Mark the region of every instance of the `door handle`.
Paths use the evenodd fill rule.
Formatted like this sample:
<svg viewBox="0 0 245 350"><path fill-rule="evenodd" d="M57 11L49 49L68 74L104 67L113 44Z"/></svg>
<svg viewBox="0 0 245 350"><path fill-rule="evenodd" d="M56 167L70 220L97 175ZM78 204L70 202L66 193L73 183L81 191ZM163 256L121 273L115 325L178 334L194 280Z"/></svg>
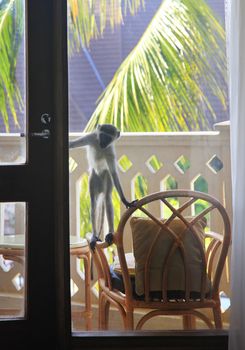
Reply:
<svg viewBox="0 0 245 350"><path fill-rule="evenodd" d="M39 132L34 132L30 133L30 136L33 137L47 139L50 137L50 130L48 129L44 129L43 131Z"/></svg>
<svg viewBox="0 0 245 350"><path fill-rule="evenodd" d="M42 124L45 124L45 126L43 125L44 128L46 125L46 129L44 129L40 132L33 132L29 133L30 138L31 137L45 139L49 139L51 135L50 129L48 129L49 125L51 122L51 117L49 113L43 113L40 119ZM20 133L21 138L22 137L24 137L27 135L24 133Z"/></svg>

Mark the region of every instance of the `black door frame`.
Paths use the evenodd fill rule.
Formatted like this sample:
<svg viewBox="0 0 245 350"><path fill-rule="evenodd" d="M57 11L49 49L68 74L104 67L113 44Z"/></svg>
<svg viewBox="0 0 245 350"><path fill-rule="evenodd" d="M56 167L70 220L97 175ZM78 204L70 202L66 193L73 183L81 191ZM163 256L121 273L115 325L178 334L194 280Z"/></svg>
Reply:
<svg viewBox="0 0 245 350"><path fill-rule="evenodd" d="M26 319L6 320L0 320L0 345L10 349L20 348L33 349L38 346L45 348L69 349L71 337L69 274L69 227L68 206L68 158L67 149L68 131L67 120L68 116L67 99L67 55L66 32L66 3L62 0L26 0L26 22L27 102L27 163L19 166L0 166L0 201L22 201L27 202L27 209L26 286L26 307L27 315ZM29 136L33 133L40 132L45 128L40 119L43 113L47 113L51 117L50 130L50 138L45 139Z"/></svg>

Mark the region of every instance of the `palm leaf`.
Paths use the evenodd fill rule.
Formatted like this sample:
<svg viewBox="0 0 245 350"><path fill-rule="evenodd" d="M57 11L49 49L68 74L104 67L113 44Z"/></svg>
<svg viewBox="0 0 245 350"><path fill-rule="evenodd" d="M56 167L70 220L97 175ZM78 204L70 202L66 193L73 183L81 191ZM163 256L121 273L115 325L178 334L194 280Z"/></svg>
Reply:
<svg viewBox="0 0 245 350"><path fill-rule="evenodd" d="M78 51L83 47L89 47L90 41L102 36L108 23L112 30L118 25L122 23L124 18L128 13L133 15L142 7L144 7L144 0L72 0L68 0L68 21L70 37L69 38L69 48L71 53Z"/></svg>
<svg viewBox="0 0 245 350"><path fill-rule="evenodd" d="M23 37L24 0L2 0L0 4L0 60L1 64L0 71L0 111L7 133L9 130L9 114L11 113L15 124L18 128L19 125L15 106L22 107L23 103L20 91L15 76L17 57L20 44ZM69 43L72 51L81 49L82 46L88 46L91 40L103 35L106 26L108 21L112 29L117 25L122 23L124 17L128 13L134 14L140 7L144 5L144 0L68 0L68 15L71 32Z"/></svg>
<svg viewBox="0 0 245 350"><path fill-rule="evenodd" d="M85 130L90 131L99 123L110 123L115 125L123 131L143 131L198 130L206 128L211 128L215 119L215 113L209 101L206 88L219 99L225 110L226 108L226 72L225 31L215 18L211 10L204 0L164 0L138 43L118 69L113 78L99 99L97 106ZM209 118L205 117L208 112Z"/></svg>
<svg viewBox="0 0 245 350"><path fill-rule="evenodd" d="M23 0L13 0L9 1L3 1L0 5L0 60L1 64L0 75L0 113L3 119L7 133L9 130L9 110L17 127L19 126L16 111L16 103L19 107L23 105L22 99L18 85L16 81L15 74L17 59L17 55L23 34L23 19L24 15L23 10Z"/></svg>

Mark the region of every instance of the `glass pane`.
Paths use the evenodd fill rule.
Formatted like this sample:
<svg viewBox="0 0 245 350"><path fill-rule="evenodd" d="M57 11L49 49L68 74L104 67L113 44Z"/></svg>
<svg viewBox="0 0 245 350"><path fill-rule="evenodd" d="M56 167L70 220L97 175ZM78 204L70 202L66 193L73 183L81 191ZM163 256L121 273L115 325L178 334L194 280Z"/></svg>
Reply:
<svg viewBox="0 0 245 350"><path fill-rule="evenodd" d="M231 215L231 195L229 139L229 122L225 33L224 0L201 0L197 1L161 0L68 0L69 94L69 140L73 141L94 132L100 125L111 124L121 132L120 139L115 142L116 163L120 183L127 201L138 200L159 191L191 190L212 195L220 201ZM101 174L106 167L99 151L93 159L94 149L87 158L85 147L74 144L70 149L70 232L73 239L83 239L96 229L100 222L99 215L93 229L91 219L92 203L89 192L100 191ZM72 321L73 331L89 329L86 322L81 313L86 308L85 291L92 297L92 330L98 330L98 308L102 308L103 300L99 306L99 286L94 258L92 261L92 278L89 286L85 283L86 267L76 256L71 259ZM220 232L221 226L216 216L209 211L209 207L205 200L199 199L182 211L188 219L204 214L203 239L203 250L220 253L219 247L209 236L211 231ZM180 213L185 199L174 195L165 202L147 203L133 214L145 224L151 212L161 220L171 220L174 211ZM229 279L229 255L226 260L220 285L220 297L223 326L229 328ZM182 319L175 315L162 315L145 322L143 329L158 330L183 329ZM128 223L123 241L132 279L136 280L136 263L133 270L131 263L135 263L135 242ZM123 286L116 249L113 244L105 253L108 263L120 276L111 274L111 279L119 279L119 288ZM114 188L112 198L115 231L125 210L123 200ZM125 329L114 304L111 308L109 324L104 320L103 326L111 330ZM106 219L100 231L102 241L110 229ZM197 329L208 328L208 323L197 318ZM89 186L92 168L98 174L97 180ZM135 310L135 326L144 312ZM209 311L203 317L215 324ZM185 327L193 326L187 316L184 322ZM217 256L214 252L212 260L217 267ZM106 315L107 306L104 301ZM137 293L137 287L132 290Z"/></svg>
<svg viewBox="0 0 245 350"><path fill-rule="evenodd" d="M25 17L24 0L17 0L13 1L3 0L0 3L0 67L0 157L0 164L21 164L26 162L26 96L25 89L26 73L25 50Z"/></svg>
<svg viewBox="0 0 245 350"><path fill-rule="evenodd" d="M0 203L0 318L25 317L25 263L26 265L25 256L26 228L26 203L20 202L13 202L9 203Z"/></svg>

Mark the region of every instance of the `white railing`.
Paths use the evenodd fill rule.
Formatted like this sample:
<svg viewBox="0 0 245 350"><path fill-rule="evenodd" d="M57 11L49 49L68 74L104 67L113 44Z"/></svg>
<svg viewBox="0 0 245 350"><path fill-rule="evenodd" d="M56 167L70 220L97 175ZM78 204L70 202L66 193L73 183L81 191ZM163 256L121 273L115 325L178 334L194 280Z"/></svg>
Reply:
<svg viewBox="0 0 245 350"><path fill-rule="evenodd" d="M231 216L231 185L230 162L230 135L229 122L216 124L213 132L179 132L161 133L123 133L116 145L116 151L119 164L120 177L125 196L129 199L134 197L134 180L139 174L143 177L147 185L147 193L155 192L166 188L166 179L170 176L175 180L179 189L194 189L200 176L206 181L209 193L221 201ZM83 175L88 172L88 167L85 149L79 148L70 150L70 155L74 163L73 170L70 174L70 232L74 235L80 234L80 192L80 180ZM12 135L8 137L0 135L0 162L22 162L24 151L23 138ZM71 277L76 289L72 298L73 302L82 302L84 294L84 286L79 265L75 258L71 258ZM9 291L14 294L13 283L10 277L11 270L8 274L0 267L0 294ZM223 277L222 289L229 294L229 263ZM126 157L131 162L128 170L123 170L120 161ZM83 134L71 134L69 139L75 139ZM154 169L152 160L157 161L158 167ZM131 250L131 242L129 241L126 249ZM17 263L15 267L15 275L18 268ZM17 218L15 222L22 222ZM120 207L123 213L124 207ZM16 294L22 293L16 290ZM215 226L215 222L211 224ZM3 227L1 230L3 235ZM16 232L19 232L17 227Z"/></svg>
<svg viewBox="0 0 245 350"><path fill-rule="evenodd" d="M21 137L20 134L16 134L12 133L8 134L0 133L0 165L8 164L12 165L16 165L25 163L26 157L26 139L25 137Z"/></svg>
<svg viewBox="0 0 245 350"><path fill-rule="evenodd" d="M128 199L133 198L134 187L133 184L135 178L139 173L145 178L148 188L147 192L152 193L164 188L165 179L170 176L174 178L178 185L178 188L189 189L194 188L196 180L201 176L206 180L208 188L208 192L221 201L226 207L231 215L230 149L229 127L229 123L220 123L215 125L215 131L211 132L176 132L164 133L124 133L117 142L116 147L117 157L119 161L122 157L127 156L131 163L130 169L126 171L122 171L119 164L120 178L125 195ZM79 234L80 230L80 211L79 186L79 181L84 173L88 172L88 167L85 149L81 148L71 150L70 155L76 164L76 168L70 175L70 212L71 230L72 234ZM162 165L160 169L155 172L149 164L152 157L156 157ZM187 159L190 167L184 172L177 163ZM219 169L211 165L214 157L219 165ZM70 140L81 136L83 134L71 134ZM122 206L121 210L125 210Z"/></svg>

